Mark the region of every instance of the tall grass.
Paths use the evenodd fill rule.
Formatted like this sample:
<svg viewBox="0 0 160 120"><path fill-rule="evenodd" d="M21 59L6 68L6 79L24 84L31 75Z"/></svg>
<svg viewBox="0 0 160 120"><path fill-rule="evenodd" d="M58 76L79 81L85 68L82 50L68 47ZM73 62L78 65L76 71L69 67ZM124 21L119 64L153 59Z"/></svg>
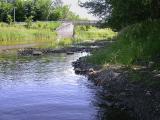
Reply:
<svg viewBox="0 0 160 120"><path fill-rule="evenodd" d="M54 42L56 39L56 32L50 29L53 27L54 30L56 25L54 27L53 23L51 24L50 22L48 26L46 26L46 23L34 23L34 25L29 29L25 28L25 26L23 25L16 24L11 26L4 23L1 23L0 26L0 44L1 46L8 45L26 44L39 43L43 43ZM39 24L42 24L40 27ZM41 30L40 28L41 26Z"/></svg>
<svg viewBox="0 0 160 120"><path fill-rule="evenodd" d="M99 40L106 39L110 39L117 34L115 33L117 32L113 32L110 28L102 29L96 27L88 26L77 26L76 29L76 38L80 40Z"/></svg>
<svg viewBox="0 0 160 120"><path fill-rule="evenodd" d="M92 62L98 64L112 63L127 64L125 65L131 64L141 59L142 60L148 60L154 56L160 54L160 20L156 20L152 21L147 21L140 23L135 24L131 26L129 26L122 30L118 35L116 39L118 40L111 46L105 48L102 50L94 52L92 56L88 59Z"/></svg>
<svg viewBox="0 0 160 120"><path fill-rule="evenodd" d="M10 27L2 27L4 28L0 28L0 45L12 45L21 44L25 44L44 42L50 42L55 40L56 34L55 32L51 32L50 30L40 30L42 31L31 29L20 28Z"/></svg>
<svg viewBox="0 0 160 120"><path fill-rule="evenodd" d="M39 22L34 22L32 26L30 27L33 29L48 29L52 31L55 31L57 27L58 28L61 24L60 22L43 22L37 21Z"/></svg>

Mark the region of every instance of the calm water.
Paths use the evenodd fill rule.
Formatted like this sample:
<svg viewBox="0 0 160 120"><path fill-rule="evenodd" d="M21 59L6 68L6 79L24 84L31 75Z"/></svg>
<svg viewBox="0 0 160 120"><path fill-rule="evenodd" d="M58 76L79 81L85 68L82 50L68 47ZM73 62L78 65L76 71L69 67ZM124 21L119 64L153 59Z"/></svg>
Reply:
<svg viewBox="0 0 160 120"><path fill-rule="evenodd" d="M67 56L68 55L63 55L47 56L39 58L31 58L30 60L20 61L22 60L17 60L13 62L0 63L0 120L95 120L96 112L96 108L93 104L92 101L94 97L94 89L92 89L90 84L84 76L79 76L74 73L71 63L80 57L86 55L86 53L78 53L78 54Z"/></svg>

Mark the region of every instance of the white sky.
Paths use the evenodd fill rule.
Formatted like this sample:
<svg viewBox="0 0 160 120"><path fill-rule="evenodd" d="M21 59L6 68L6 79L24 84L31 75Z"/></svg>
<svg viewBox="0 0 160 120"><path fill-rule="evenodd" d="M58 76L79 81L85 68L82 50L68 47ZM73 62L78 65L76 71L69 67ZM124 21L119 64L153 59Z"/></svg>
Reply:
<svg viewBox="0 0 160 120"><path fill-rule="evenodd" d="M90 14L88 14L86 9L79 6L78 4L78 0L62 0L64 4L69 5L71 10L72 11L76 13L76 14L83 18L87 18L91 20L94 20L99 19ZM88 0L80 0L80 1L84 2Z"/></svg>

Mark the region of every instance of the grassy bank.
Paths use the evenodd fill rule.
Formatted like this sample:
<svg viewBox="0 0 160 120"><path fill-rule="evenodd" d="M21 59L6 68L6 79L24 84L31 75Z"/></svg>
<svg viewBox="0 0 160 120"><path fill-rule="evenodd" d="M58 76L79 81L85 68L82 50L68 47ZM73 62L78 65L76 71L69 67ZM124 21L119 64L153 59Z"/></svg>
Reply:
<svg viewBox="0 0 160 120"><path fill-rule="evenodd" d="M76 29L76 38L81 41L86 40L97 40L108 39L108 40L112 38L112 37L116 35L116 32L114 32L110 29L109 28L103 29L95 27L89 26L77 26Z"/></svg>
<svg viewBox="0 0 160 120"><path fill-rule="evenodd" d="M26 29L25 24L20 24L10 25L3 23L0 24L0 44L1 46L12 45L23 44L44 43L51 43L55 41L56 36L56 32L53 30L57 28L59 24L57 23L52 23L40 22L36 22L30 27L32 28L27 28Z"/></svg>
<svg viewBox="0 0 160 120"><path fill-rule="evenodd" d="M135 24L131 26L126 27L126 28L119 32L118 36L116 38L117 40L112 46L104 48L103 50L98 51L94 52L92 56L89 59L91 62L102 65L107 63L122 64L129 65L141 60L148 61L157 56L160 54L160 20L156 20L152 21L147 21L140 23Z"/></svg>
<svg viewBox="0 0 160 120"><path fill-rule="evenodd" d="M106 39L110 39L117 34L110 29L102 29L94 27L88 26L77 26L75 31L77 36L76 39L69 38L65 39L59 40L59 43L56 39L56 28L60 26L61 24L58 22L35 22L28 28L26 27L26 23L20 23L9 25L5 23L0 23L0 45L3 46L9 46L25 44L36 44L43 48L50 47L63 46L70 45L76 42L83 42L86 40L93 40Z"/></svg>

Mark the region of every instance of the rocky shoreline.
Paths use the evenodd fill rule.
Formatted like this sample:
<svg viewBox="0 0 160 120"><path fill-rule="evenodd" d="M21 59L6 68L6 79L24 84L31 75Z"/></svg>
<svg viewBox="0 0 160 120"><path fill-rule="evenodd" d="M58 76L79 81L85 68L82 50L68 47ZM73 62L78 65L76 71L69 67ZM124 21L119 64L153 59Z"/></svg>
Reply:
<svg viewBox="0 0 160 120"><path fill-rule="evenodd" d="M99 41L87 42L81 43L66 47L56 48L43 48L45 49L41 48L23 48L25 49L18 50L18 55L23 56L39 56L49 54L65 53L69 55L72 54L73 54L77 52L90 52L96 49L104 47L104 45L108 44L108 45L112 43L112 41L111 41L101 40L103 41Z"/></svg>
<svg viewBox="0 0 160 120"><path fill-rule="evenodd" d="M106 109L101 113L107 116L104 119L104 120L108 118L108 114L115 110L115 109L118 110L118 113L127 113L128 117L121 115L122 119L123 120L160 120L160 87L147 86L143 81L139 82L135 81L138 79L147 79L151 81L160 81L160 72L158 71L153 70L150 65L139 68L133 68L135 69L128 68L124 66L114 65L108 65L105 67L98 66L87 62L87 57L83 57L72 63L75 71L75 73L87 76L89 80L90 80L97 86L101 89L99 93L96 94L101 94L101 99L98 100L98 104L102 106L105 106ZM136 74L134 73L139 73L139 77L135 76ZM120 115L116 113L116 115L114 114L111 116L118 116ZM136 80L131 80L134 78Z"/></svg>

